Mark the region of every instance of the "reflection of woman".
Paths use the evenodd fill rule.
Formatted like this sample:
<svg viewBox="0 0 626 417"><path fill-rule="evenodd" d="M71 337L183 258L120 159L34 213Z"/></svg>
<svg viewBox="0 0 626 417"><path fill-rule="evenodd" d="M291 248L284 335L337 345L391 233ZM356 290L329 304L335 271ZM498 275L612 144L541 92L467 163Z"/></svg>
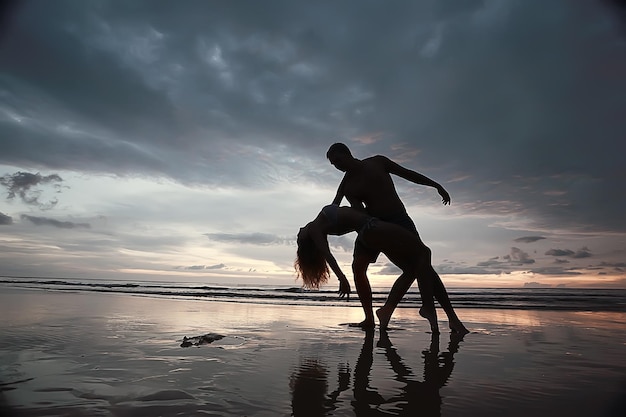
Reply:
<svg viewBox="0 0 626 417"><path fill-rule="evenodd" d="M402 273L394 285L385 305L376 312L382 329L386 328L395 308L403 295L417 277L423 305L420 309L420 314L428 320L433 333L438 333L438 326L433 294L436 275L430 263L430 252L417 236L397 225L381 221L353 208L330 205L324 207L317 217L300 230L297 241L298 245L295 267L306 288L317 288L329 278L329 265L340 281L339 293L342 297L349 293L349 283L329 248L327 235L340 235L354 231L358 233L357 240L369 248L383 252L389 260L401 269ZM469 332L456 315L447 297L439 302L448 315L451 331L463 334Z"/></svg>
<svg viewBox="0 0 626 417"><path fill-rule="evenodd" d="M338 386L336 390L327 395L328 383L328 373L325 367L319 360L307 358L302 360L298 369L292 376L290 381L290 385L292 396L292 416L321 416L335 409L337 401L340 393L348 389L350 381L350 371L347 365L339 368L338 373Z"/></svg>
<svg viewBox="0 0 626 417"><path fill-rule="evenodd" d="M354 398L352 405L357 416L368 416L385 415L377 408L385 402L384 398L375 390L370 387L370 374L373 362L373 341L374 329L367 329L363 344L354 371L354 384L353 388L354 394Z"/></svg>
<svg viewBox="0 0 626 417"><path fill-rule="evenodd" d="M305 415L324 415L325 405L325 397L327 390L327 374L326 370L321 364L316 361L307 361L301 365L298 373L293 376L290 382L290 386L292 393L292 408L294 416Z"/></svg>

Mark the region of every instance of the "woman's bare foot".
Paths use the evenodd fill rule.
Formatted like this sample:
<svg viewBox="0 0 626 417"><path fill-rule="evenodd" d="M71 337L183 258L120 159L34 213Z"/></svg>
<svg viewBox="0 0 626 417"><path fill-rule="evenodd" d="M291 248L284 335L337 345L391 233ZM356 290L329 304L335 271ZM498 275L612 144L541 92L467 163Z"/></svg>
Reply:
<svg viewBox="0 0 626 417"><path fill-rule="evenodd" d="M373 320L367 320L367 319L363 321L358 323L349 323L348 326L351 327L356 327L361 328L365 330L369 330L375 328L375 324Z"/></svg>
<svg viewBox="0 0 626 417"><path fill-rule="evenodd" d="M376 310L376 314L379 320L380 329L383 330L387 329L388 324L392 315L393 311L389 311L384 306Z"/></svg>
<svg viewBox="0 0 626 417"><path fill-rule="evenodd" d="M421 307L419 311L420 315L428 320L430 325L431 331L434 334L439 334L439 330L438 325L436 311L434 308L430 309L424 308L426 307Z"/></svg>
<svg viewBox="0 0 626 417"><path fill-rule="evenodd" d="M449 323L449 326L452 332L460 335L464 335L470 332L463 324L460 320L456 320L452 321L452 319Z"/></svg>

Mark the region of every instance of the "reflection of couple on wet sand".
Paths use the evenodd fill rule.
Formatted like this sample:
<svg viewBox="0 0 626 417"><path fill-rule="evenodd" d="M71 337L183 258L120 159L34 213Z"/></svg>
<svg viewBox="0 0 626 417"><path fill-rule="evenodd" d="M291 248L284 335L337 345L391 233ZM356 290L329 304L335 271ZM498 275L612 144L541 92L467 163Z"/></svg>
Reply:
<svg viewBox="0 0 626 417"><path fill-rule="evenodd" d="M389 338L386 331L381 331L377 347L384 350L384 355L394 373L394 380L402 384L395 395L384 398L371 384L371 372L374 361L374 331L368 328L353 372L353 397L351 404L356 416L396 415L401 416L440 416L442 400L440 390L447 382L451 375L454 365L454 354L458 351L459 343L463 337L457 333L451 333L447 351L439 352L439 334L432 333L429 349L422 351L424 368L421 380L403 360ZM337 388L328 394L328 374L322 362L311 360L304 360L291 379L292 403L293 415L332 415L333 410L337 410L340 394L350 388L350 371L347 365L340 367Z"/></svg>
<svg viewBox="0 0 626 417"><path fill-rule="evenodd" d="M419 313L428 320L433 333L439 333L434 299L437 300L447 315L452 332L463 334L469 332L456 315L442 281L431 265L431 251L421 240L415 227L395 189L391 174L397 175L411 182L436 188L441 196L444 204L450 204L450 196L440 184L414 171L407 169L380 155L361 160L354 158L346 145L337 142L328 149L327 156L332 165L345 173L332 204L324 207L315 219L299 230L297 242L298 246L295 267L305 286L309 288L317 288L328 280L330 267L340 281L339 295L349 297L351 291L349 282L329 249L328 235L342 235L353 231L357 231L352 266L357 293L365 314L365 320L355 325L365 328L374 328L371 286L367 277L368 264L375 262L381 251L388 259L401 269L402 273L395 282L384 305L376 313L382 330L386 328L396 307L416 278L423 303ZM340 202L345 196L352 207L339 207Z"/></svg>

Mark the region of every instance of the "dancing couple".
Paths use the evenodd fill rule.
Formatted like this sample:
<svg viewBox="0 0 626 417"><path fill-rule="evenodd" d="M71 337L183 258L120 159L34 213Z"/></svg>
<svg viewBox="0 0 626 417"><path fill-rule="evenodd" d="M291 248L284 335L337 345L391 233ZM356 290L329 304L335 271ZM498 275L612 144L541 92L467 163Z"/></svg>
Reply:
<svg viewBox="0 0 626 417"><path fill-rule="evenodd" d="M447 315L452 332L464 334L469 332L455 313L443 283L431 264L431 251L421 240L415 226L398 195L391 177L394 174L411 182L436 188L441 196L444 205L450 204L450 196L441 185L423 175L403 167L381 155L360 160L354 157L345 144L335 143L328 150L327 157L333 166L345 173L332 204L324 207L315 219L300 229L297 238L298 247L295 267L306 288L317 288L329 279L329 267L339 279L339 292L341 297L349 297L351 290L349 282L329 248L327 235L342 235L353 231L357 231L352 266L357 293L365 314L365 320L355 325L365 328L373 328L375 324L372 302L372 293L367 274L369 264L375 262L382 251L392 263L401 269L402 273L395 282L385 303L376 313L381 329L386 329L396 307L412 284L417 279L422 301L419 314L428 320L432 333L439 333L437 318L434 300L437 300ZM339 207L344 197L349 201L350 207Z"/></svg>

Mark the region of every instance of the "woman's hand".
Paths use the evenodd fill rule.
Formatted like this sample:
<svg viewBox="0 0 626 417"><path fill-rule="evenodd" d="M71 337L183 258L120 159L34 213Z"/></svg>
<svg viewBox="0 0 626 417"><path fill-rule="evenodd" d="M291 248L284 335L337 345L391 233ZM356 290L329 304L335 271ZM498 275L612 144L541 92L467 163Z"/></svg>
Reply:
<svg viewBox="0 0 626 417"><path fill-rule="evenodd" d="M341 276L339 276L339 294L340 298L342 298L346 297L346 301L349 301L351 290L351 288L348 280L345 276L345 275L341 274Z"/></svg>

